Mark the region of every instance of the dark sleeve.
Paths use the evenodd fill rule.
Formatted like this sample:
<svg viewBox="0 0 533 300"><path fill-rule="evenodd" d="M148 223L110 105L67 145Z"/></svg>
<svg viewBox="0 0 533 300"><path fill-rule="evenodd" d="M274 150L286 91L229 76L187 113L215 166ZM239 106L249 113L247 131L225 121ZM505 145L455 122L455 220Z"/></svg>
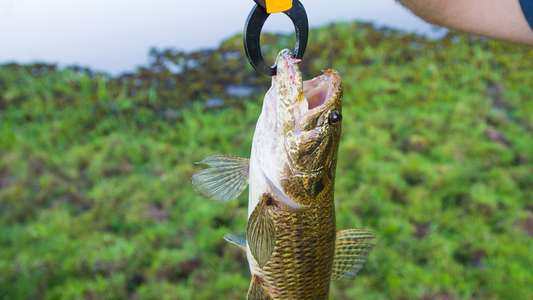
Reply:
<svg viewBox="0 0 533 300"><path fill-rule="evenodd" d="M529 24L532 29L533 29L533 0L519 0L521 7L525 17Z"/></svg>

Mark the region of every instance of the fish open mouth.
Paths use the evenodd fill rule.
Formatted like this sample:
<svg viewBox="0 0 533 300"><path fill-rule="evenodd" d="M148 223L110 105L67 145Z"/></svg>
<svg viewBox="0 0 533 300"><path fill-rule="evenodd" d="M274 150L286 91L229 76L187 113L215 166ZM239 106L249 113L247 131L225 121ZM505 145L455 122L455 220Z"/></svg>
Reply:
<svg viewBox="0 0 533 300"><path fill-rule="evenodd" d="M313 79L303 82L303 92L307 100L308 104L308 109L311 110L322 105L326 103L327 100L331 99L333 94L338 88L337 83L340 82L340 77L337 72L331 70L323 71L324 74Z"/></svg>
<svg viewBox="0 0 533 300"><path fill-rule="evenodd" d="M308 110L310 110L314 108L324 104L328 98L327 99L328 92L330 93L331 86L325 76L320 76L308 81L305 81L303 85L303 92L307 100ZM329 73L325 73L329 75Z"/></svg>
<svg viewBox="0 0 533 300"><path fill-rule="evenodd" d="M324 74L307 81L303 82L303 93L305 97L301 97L299 105L299 111L295 110L295 120L301 124L310 118L313 118L327 110L335 105L332 100L340 87L341 78L338 72L331 70L322 70Z"/></svg>

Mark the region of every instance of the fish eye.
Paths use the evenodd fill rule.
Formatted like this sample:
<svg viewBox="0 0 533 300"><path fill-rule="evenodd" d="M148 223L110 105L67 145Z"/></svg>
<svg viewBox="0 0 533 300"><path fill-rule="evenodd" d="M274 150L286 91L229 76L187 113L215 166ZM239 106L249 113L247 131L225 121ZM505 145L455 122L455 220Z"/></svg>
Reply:
<svg viewBox="0 0 533 300"><path fill-rule="evenodd" d="M329 123L332 125L336 125L341 122L342 116L340 112L341 111L335 110L329 115Z"/></svg>

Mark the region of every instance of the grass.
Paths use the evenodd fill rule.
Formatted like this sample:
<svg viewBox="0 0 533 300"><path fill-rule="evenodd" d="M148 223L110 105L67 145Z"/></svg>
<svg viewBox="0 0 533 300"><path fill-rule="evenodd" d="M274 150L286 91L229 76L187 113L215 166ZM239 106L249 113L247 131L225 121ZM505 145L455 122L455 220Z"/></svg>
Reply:
<svg viewBox="0 0 533 300"><path fill-rule="evenodd" d="M45 64L0 66L0 294L3 299L244 299L251 279L244 254L222 239L223 234L245 230L247 201L244 195L236 201L222 206L195 195L190 182L192 174L202 168L192 163L214 154L249 155L254 126L270 79L256 74L245 60L239 35L222 43L218 49L193 53L151 50L153 65L115 78L76 67L61 69ZM301 65L306 78L320 74L320 69L335 68L342 74L345 85L343 130L335 190L338 229L362 227L378 234L377 246L354 282L332 282L331 299L533 299L533 123L533 51L529 48L453 33L438 41L359 23L340 23L312 30L306 56ZM264 35L265 51L275 53L292 43L287 36ZM248 86L257 91L246 98L226 95L227 86ZM208 100L222 100L223 107L210 107Z"/></svg>

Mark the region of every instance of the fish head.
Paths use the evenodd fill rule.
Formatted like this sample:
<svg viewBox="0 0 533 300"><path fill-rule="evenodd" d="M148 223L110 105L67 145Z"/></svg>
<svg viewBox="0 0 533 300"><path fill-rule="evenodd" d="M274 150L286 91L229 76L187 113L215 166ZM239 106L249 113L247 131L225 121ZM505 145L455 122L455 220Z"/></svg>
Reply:
<svg viewBox="0 0 533 300"><path fill-rule="evenodd" d="M294 59L291 52L286 49L280 52L276 60L277 74L272 79L272 85L265 97L262 111L257 124L253 142L250 166L251 172L251 181L272 191L278 200L294 211L301 210L303 205L309 205L312 198L317 198L317 193L303 192L294 186L307 186L315 191L332 191L336 166L338 145L341 132L342 108L342 80L340 74L333 70L323 71L323 75L304 82L298 65L299 59ZM249 213L254 209L263 192L262 188L254 189L251 182ZM311 188L317 184L320 188Z"/></svg>
<svg viewBox="0 0 533 300"><path fill-rule="evenodd" d="M292 58L289 50L283 50L277 57L277 74L276 78L277 92L277 152L276 159L280 178L293 174L302 175L315 175L319 172L326 171L335 172L337 153L341 131L342 115L342 96L343 90L341 75L335 70L324 70L322 75L311 80L303 82L301 74L296 60Z"/></svg>

